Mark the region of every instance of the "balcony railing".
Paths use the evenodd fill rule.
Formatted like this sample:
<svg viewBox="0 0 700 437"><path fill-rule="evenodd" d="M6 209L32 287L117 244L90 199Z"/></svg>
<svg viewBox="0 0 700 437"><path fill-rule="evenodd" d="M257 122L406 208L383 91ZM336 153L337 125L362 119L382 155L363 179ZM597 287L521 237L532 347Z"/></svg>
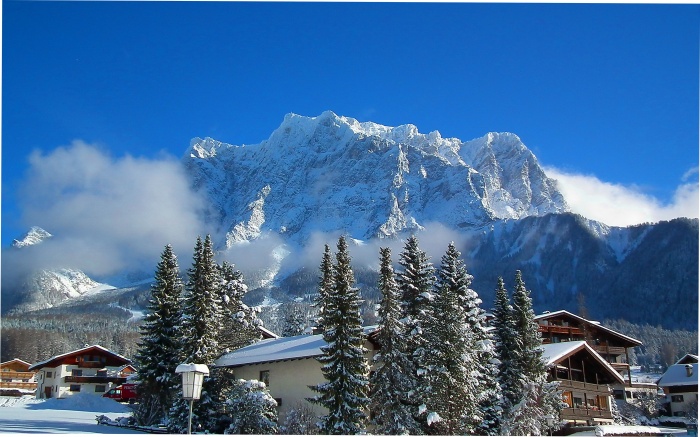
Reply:
<svg viewBox="0 0 700 437"><path fill-rule="evenodd" d="M7 371L9 372L4 372L0 373L0 377L6 379L30 379L34 377L35 376L35 372L23 372Z"/></svg>
<svg viewBox="0 0 700 437"><path fill-rule="evenodd" d="M78 367L83 368L101 368L105 367L105 363L100 361L79 361L78 363Z"/></svg>
<svg viewBox="0 0 700 437"><path fill-rule="evenodd" d="M603 419L613 419L612 412L609 410L608 410L595 407L591 408L566 408L562 409L561 414L561 420L577 420L586 421L592 419L598 418Z"/></svg>
<svg viewBox="0 0 700 437"><path fill-rule="evenodd" d="M583 391L590 394L603 395L607 396L610 394L608 386L606 385L592 383L588 383L580 381L564 380L559 380L561 390L572 389Z"/></svg>
<svg viewBox="0 0 700 437"><path fill-rule="evenodd" d="M122 384L126 382L126 378L120 377L96 376L65 376L65 382L68 383L96 383L94 384L107 383Z"/></svg>
<svg viewBox="0 0 700 437"><path fill-rule="evenodd" d="M14 382L0 382L0 389L36 389L38 383L34 382L16 382L12 381Z"/></svg>
<svg viewBox="0 0 700 437"><path fill-rule="evenodd" d="M547 325L538 325L538 331L542 333L564 334L568 334L570 336L583 336L584 333L583 330L577 327L569 326Z"/></svg>
<svg viewBox="0 0 700 437"><path fill-rule="evenodd" d="M593 349L600 354L607 354L616 356L625 354L625 348L623 347L610 346L600 345L592 345Z"/></svg>

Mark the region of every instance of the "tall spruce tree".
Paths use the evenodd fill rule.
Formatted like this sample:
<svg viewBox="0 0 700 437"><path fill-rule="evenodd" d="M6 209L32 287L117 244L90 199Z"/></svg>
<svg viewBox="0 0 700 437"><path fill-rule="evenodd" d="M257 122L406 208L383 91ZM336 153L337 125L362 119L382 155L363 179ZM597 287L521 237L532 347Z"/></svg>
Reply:
<svg viewBox="0 0 700 437"><path fill-rule="evenodd" d="M320 268L321 276L319 280L318 291L314 306L316 307L317 314L316 327L320 333L324 331L324 321L327 317L325 309L325 303L328 299L328 296L333 289L334 285L334 280L333 263L331 250L328 244L325 244Z"/></svg>
<svg viewBox="0 0 700 437"><path fill-rule="evenodd" d="M476 294L468 288L471 280L455 246L451 243L443 256L438 271L432 315L424 326L427 343L424 367L419 367L419 372L426 374L421 389L426 408L425 412L430 434L444 435L473 434L482 419L479 404L480 381L484 376L479 361L477 340L465 308L470 307L471 316L476 317L478 303Z"/></svg>
<svg viewBox="0 0 700 437"><path fill-rule="evenodd" d="M138 379L140 383L138 387L139 399L134 415L139 425L149 426L163 421L176 395L180 382L180 377L173 372L182 359L180 348L181 335L179 331L182 313L181 300L183 285L177 260L171 245L166 245L155 273L155 281L151 287L150 296L144 321L140 328L141 338L135 358L135 363L138 369Z"/></svg>
<svg viewBox="0 0 700 437"><path fill-rule="evenodd" d="M500 435L509 435L512 427L512 409L520 401L521 385L522 377L516 365L517 344L518 340L513 317L513 309L502 277L499 277L495 297L495 301L493 313L494 317L494 328L495 354L498 361L498 380L501 392L501 400Z"/></svg>
<svg viewBox="0 0 700 437"><path fill-rule="evenodd" d="M189 270L184 303L182 326L183 339L181 348L183 352L184 362L211 365L220 355L222 350L219 341L222 318L220 269L215 262L211 238L208 234L204 241L198 236L195 246L192 266ZM192 430L210 431L217 426L216 410L217 411L216 401L211 394L217 392L214 374L204 380L200 401L195 403L192 419ZM189 406L188 402L178 398L170 412L169 431L174 432L181 432L187 429Z"/></svg>
<svg viewBox="0 0 700 437"><path fill-rule="evenodd" d="M379 307L379 325L377 331L377 341L380 346L380 351L375 357L375 363L376 369L371 378L370 383L372 389L370 410L375 413L372 422L374 426L374 433L390 435L416 434L421 431L420 426L413 417L413 410L408 402L412 388L411 380L404 370L411 367L410 358L405 354L406 349L403 324L400 319L401 315L400 297L391 258L391 250L387 248L380 248L380 269L378 283L378 288L382 295Z"/></svg>
<svg viewBox="0 0 700 437"><path fill-rule="evenodd" d="M413 235L406 242L403 250L399 256L399 263L400 269L397 273L397 281L401 295L402 321L404 325L404 334L407 356L411 359L409 368L405 369L404 373L409 377L410 402L413 407L415 417L420 419L423 402L421 394L417 389L421 387L423 375L418 373L419 368L425 367L426 341L423 329L427 319L431 317L432 293L435 280L435 270L426 253L419 248L417 236ZM421 426L423 431L428 431L428 426L425 420L425 415L422 415Z"/></svg>
<svg viewBox="0 0 700 437"><path fill-rule="evenodd" d="M262 337L258 328L261 323L254 310L242 302L248 288L244 282L243 273L235 269L234 265L224 261L219 268L220 285L219 289L221 305L221 325L219 337L219 347L222 353L235 350L253 343Z"/></svg>
<svg viewBox="0 0 700 437"><path fill-rule="evenodd" d="M513 420L513 433L520 435L539 435L548 432L547 416L555 419L555 428L559 426L559 415L562 405L562 398L556 382L551 383L547 382L547 369L542 357L541 338L536 321L529 290L527 290L519 269L515 277L515 286L513 294L513 320L518 339L514 365L521 374L522 393L518 404L514 406L511 412Z"/></svg>
<svg viewBox="0 0 700 437"><path fill-rule="evenodd" d="M364 356L365 350L360 305L359 291L354 285L355 281L345 238L341 236L337 244L336 263L334 267L334 283L323 304L325 315L323 337L326 345L321 348L323 355L317 359L322 365L322 371L326 382L311 388L320 394L310 400L327 408L328 414L321 417L322 432L328 434L356 434L365 432L366 415L365 410L369 403L368 395L368 385L369 367Z"/></svg>

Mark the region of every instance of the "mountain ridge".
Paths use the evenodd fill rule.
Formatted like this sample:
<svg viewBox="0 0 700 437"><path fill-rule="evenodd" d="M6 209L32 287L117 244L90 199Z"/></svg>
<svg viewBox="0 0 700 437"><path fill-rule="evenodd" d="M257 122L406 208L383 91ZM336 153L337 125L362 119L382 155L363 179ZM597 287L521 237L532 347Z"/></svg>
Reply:
<svg viewBox="0 0 700 437"><path fill-rule="evenodd" d="M618 315L631 321L648 320L668 326L697 329L697 313L693 320L673 320L678 313L690 319L689 309L697 308L697 276L680 274L697 268L698 219L683 219L629 227L608 226L572 213L555 181L547 176L535 157L516 134L492 132L468 141L442 137L437 130L424 135L412 124L391 127L340 116L328 110L315 118L288 113L267 140L251 145L231 145L208 137L193 139L180 160L193 187L209 204L205 217L219 254L260 241L270 241L265 265L244 273L248 284L260 298L282 290L280 297L307 294L315 289L317 276L309 273L320 259L320 250L314 265L300 263L300 253L321 235L328 237L341 232L360 242L351 252L370 242L398 246L401 239L415 232L431 241L436 224L462 242L459 248L474 278L473 288L489 303L498 275L508 280L517 268L522 271L538 310L574 309L578 293L585 296L595 317ZM637 304L623 304L635 277L644 278L643 299L655 300L671 292L681 302L663 302L651 317ZM357 259L368 297L374 295L371 267L378 256L364 251ZM662 259L671 274L665 284L653 263L653 259ZM61 294L44 287L49 295L34 300L48 302ZM604 303L609 301L619 303L615 309ZM637 271L636 264L645 265L645 271ZM155 266L143 266L142 271L152 271Z"/></svg>

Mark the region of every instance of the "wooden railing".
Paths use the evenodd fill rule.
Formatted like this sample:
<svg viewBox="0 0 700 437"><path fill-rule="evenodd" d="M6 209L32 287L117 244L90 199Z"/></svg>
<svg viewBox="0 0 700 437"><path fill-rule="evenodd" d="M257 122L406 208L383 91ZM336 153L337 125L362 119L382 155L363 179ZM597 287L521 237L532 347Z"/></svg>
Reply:
<svg viewBox="0 0 700 437"><path fill-rule="evenodd" d="M38 383L34 382L0 382L0 389L36 389Z"/></svg>
<svg viewBox="0 0 700 437"><path fill-rule="evenodd" d="M572 389L584 391L590 394L600 395L604 395L608 396L610 393L607 385L604 385L592 383L587 383L579 381L565 380L559 380L561 390Z"/></svg>
<svg viewBox="0 0 700 437"><path fill-rule="evenodd" d="M126 382L126 378L118 377L94 376L65 376L65 383L109 383L122 384Z"/></svg>
<svg viewBox="0 0 700 437"><path fill-rule="evenodd" d="M600 354L607 354L616 356L625 354L625 348L623 347L610 346L600 345L592 345L593 349Z"/></svg>
<svg viewBox="0 0 700 437"><path fill-rule="evenodd" d="M568 334L570 335L583 336L583 330L577 327L569 326L545 325L538 325L538 331L542 333Z"/></svg>
<svg viewBox="0 0 700 437"><path fill-rule="evenodd" d="M4 379L31 379L35 376L35 372L27 372L11 371L7 371L9 372L4 372L0 373L0 377Z"/></svg>
<svg viewBox="0 0 700 437"><path fill-rule="evenodd" d="M609 410L594 408L564 408L561 412L561 420L580 420L584 421L590 419L600 418L605 419L613 419L612 412Z"/></svg>

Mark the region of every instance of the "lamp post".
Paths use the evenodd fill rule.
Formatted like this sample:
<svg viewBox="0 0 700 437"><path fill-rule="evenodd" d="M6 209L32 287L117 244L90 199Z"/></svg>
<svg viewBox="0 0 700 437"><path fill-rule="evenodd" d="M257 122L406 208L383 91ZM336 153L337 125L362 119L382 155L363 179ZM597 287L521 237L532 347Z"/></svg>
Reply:
<svg viewBox="0 0 700 437"><path fill-rule="evenodd" d="M195 399L200 399L203 380L204 376L209 375L209 370L207 366L203 364L184 363L177 366L175 372L181 374L182 380L183 398L190 401L188 425L188 434L191 434L192 415L193 403Z"/></svg>

